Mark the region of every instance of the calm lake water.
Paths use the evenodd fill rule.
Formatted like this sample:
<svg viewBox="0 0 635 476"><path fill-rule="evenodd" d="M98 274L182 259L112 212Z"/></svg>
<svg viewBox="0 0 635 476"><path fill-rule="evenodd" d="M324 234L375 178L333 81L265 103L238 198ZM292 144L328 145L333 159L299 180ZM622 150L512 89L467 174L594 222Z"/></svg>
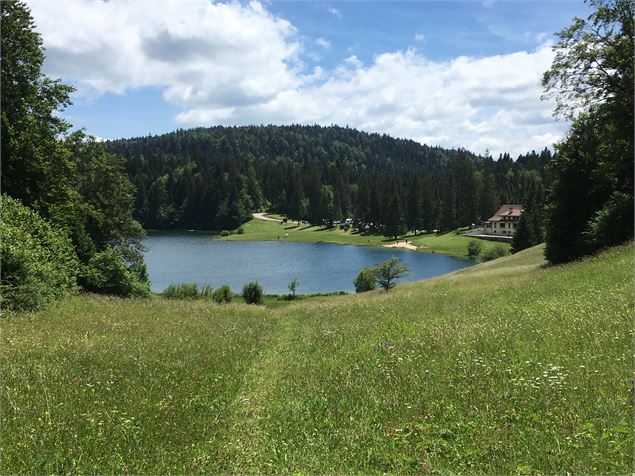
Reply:
<svg viewBox="0 0 635 476"><path fill-rule="evenodd" d="M244 284L251 281L259 281L266 294L288 294L288 282L297 277L299 284L297 292L302 294L321 293L337 291L354 292L353 280L363 267L374 265L395 255L402 259L410 270L410 275L400 282L419 280L443 274L472 265L471 261L435 254L360 246L310 243L276 242L237 242L216 240L213 235L190 232L150 232L145 242L147 249L145 256L153 291L160 292L173 283L195 283L199 285L209 284L215 288L227 283L234 292L240 292Z"/></svg>

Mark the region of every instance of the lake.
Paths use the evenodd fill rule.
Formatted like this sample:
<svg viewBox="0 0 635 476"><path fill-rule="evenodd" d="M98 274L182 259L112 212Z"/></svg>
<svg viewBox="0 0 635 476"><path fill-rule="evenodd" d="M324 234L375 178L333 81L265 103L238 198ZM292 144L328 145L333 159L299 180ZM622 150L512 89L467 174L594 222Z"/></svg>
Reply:
<svg viewBox="0 0 635 476"><path fill-rule="evenodd" d="M144 242L147 249L145 257L153 291L161 292L170 284L195 283L200 286L208 284L215 288L227 283L238 294L246 282L257 281L262 285L266 294L288 294L288 284L296 277L299 283L297 292L301 294L322 293L338 291L354 292L353 281L362 268L373 265L397 255L410 269L410 275L399 282L419 280L448 273L475 264L471 261L437 254L361 246L313 243L224 241L215 239L215 235L193 232L150 232Z"/></svg>

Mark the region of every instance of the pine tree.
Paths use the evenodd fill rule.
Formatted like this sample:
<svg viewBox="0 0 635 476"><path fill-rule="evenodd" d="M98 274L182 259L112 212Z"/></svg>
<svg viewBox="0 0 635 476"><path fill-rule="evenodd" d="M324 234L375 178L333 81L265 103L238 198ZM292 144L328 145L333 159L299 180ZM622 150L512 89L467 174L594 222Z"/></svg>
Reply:
<svg viewBox="0 0 635 476"><path fill-rule="evenodd" d="M534 225L533 214L531 210L525 210L522 214L518 222L518 225L513 237L511 249L512 253L515 253L524 249L528 248L537 244L537 238L534 233Z"/></svg>
<svg viewBox="0 0 635 476"><path fill-rule="evenodd" d="M395 191L387 209L386 222L384 228L384 236L392 236L396 240L399 235L403 235L406 231L406 226L402 204L398 192Z"/></svg>
<svg viewBox="0 0 635 476"><path fill-rule="evenodd" d="M419 177L415 175L410 179L406 201L406 220L407 228L415 233L423 227L422 220L422 213L423 191Z"/></svg>

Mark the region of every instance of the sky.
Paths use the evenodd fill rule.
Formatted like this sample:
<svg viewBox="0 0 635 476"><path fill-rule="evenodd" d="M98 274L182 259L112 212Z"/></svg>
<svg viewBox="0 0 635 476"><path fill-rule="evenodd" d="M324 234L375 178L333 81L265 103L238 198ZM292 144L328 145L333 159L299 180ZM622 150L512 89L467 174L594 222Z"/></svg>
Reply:
<svg viewBox="0 0 635 476"><path fill-rule="evenodd" d="M286 1L214 2L206 0L27 0L46 51L44 73L74 86L73 103L62 114L68 121L97 137L108 139L158 134L198 126L263 124L334 124L411 139L433 146L462 147L480 154L510 152L512 156L550 146L564 136L569 124L552 118L553 102L541 100L541 75L551 65L554 33L569 25L575 16L586 18L591 11L581 0L328 1Z"/></svg>

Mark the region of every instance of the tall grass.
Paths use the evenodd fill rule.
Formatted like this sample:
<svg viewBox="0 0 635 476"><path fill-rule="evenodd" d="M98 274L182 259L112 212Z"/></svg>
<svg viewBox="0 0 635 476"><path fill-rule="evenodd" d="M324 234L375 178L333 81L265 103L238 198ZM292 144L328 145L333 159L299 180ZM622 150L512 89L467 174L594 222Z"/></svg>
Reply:
<svg viewBox="0 0 635 476"><path fill-rule="evenodd" d="M182 284L170 284L161 294L161 296L167 299L189 299L212 298L213 294L213 288L209 285L204 285L199 291L198 285L194 283L186 283Z"/></svg>
<svg viewBox="0 0 635 476"><path fill-rule="evenodd" d="M534 248L432 280L397 286L391 293L374 291L330 300L300 301L274 309L236 304L217 305L212 301L125 300L77 296L38 314L12 316L2 321L1 462L4 473L166 474L171 473L438 473L541 474L586 473L622 474L632 471L633 250L624 246L587 261L561 267L544 267L541 248Z"/></svg>

